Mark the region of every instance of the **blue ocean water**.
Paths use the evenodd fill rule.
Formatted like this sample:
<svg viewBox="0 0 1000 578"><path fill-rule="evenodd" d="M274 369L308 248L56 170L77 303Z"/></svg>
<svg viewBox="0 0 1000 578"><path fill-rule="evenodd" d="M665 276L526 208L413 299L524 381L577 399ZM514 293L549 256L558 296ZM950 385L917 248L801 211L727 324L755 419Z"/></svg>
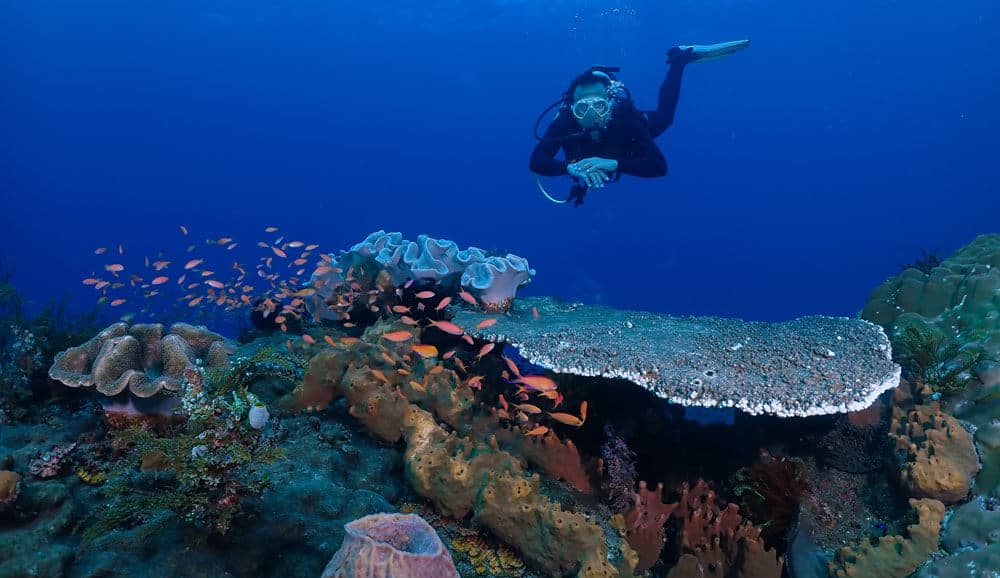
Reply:
<svg viewBox="0 0 1000 578"><path fill-rule="evenodd" d="M633 309L779 320L812 313L854 315L872 289L926 247L947 255L979 234L997 230L1000 65L991 50L1000 33L1000 6L991 1L697 2L648 1L283 3L253 2L7 2L0 9L0 191L4 204L0 257L30 307L67 294L81 309L95 303L94 290L80 283L111 261L93 249L122 247L129 267L161 252L178 263L207 250L204 239L235 238L232 258L254 263L267 225L330 252L348 248L374 230L400 231L409 239L421 233L521 255L539 272L525 294L551 295ZM594 63L621 65L621 76L642 108L653 108L669 46L712 42L750 37L751 48L719 61L687 67L676 122L658 141L671 167L665 179L628 178L589 195L582 208L551 204L539 193L527 166L536 115L559 96L573 76ZM552 178L545 182L559 192L570 184Z"/></svg>

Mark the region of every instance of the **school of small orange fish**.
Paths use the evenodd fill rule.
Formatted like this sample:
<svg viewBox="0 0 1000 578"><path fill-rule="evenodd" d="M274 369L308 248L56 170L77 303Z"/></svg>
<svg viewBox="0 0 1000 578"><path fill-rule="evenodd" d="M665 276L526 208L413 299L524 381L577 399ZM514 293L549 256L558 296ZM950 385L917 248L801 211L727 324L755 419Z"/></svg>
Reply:
<svg viewBox="0 0 1000 578"><path fill-rule="evenodd" d="M316 296L316 286L302 286L301 281L332 272L338 272L330 255L321 253L310 262L310 257L319 246L278 236L270 242L260 241L256 245L267 250L255 266L255 276L248 276L247 267L235 260L224 275L208 267L205 258L194 257L176 265L161 254L154 259L144 257L144 268L134 273L119 262L105 263L102 269L111 275L109 279L95 274L82 281L101 293L98 301L117 308L128 302L130 298L116 296L122 288L137 294L144 300L143 313L147 313L165 283L175 282L186 293L177 299L178 304L191 308L204 304L231 312L246 307L259 311L265 319L272 319L284 333L288 331L287 321L307 315L304 298ZM502 355L507 368L501 375L512 388L507 391L511 399L500 393L496 402L497 416L530 436L541 436L552 430L552 422L580 428L586 421L587 401L581 403L579 415L542 409L543 403L555 411L564 400L553 379L540 375L522 375L514 361ZM354 327L349 311L362 299L367 299L366 307L375 314L392 314L408 326L433 327L447 334L459 337L472 347L476 341L457 325L447 320L415 319L409 306L388 303L382 287L365 291L349 269L331 297L325 300L326 307L339 313L345 327ZM483 375L473 375L454 348L442 354L432 344L411 343L408 351L428 362L436 363L427 374L439 373L445 369L444 362L465 376L463 385L481 391ZM384 332L380 337L397 345L415 340L415 333L405 330ZM206 244L229 252L239 245L232 237L206 239ZM413 294L419 301L416 307L419 313L427 309L424 302L438 296L432 289ZM412 375L409 355L404 355L396 372L405 377ZM483 344L470 361L477 362L490 353L496 343ZM452 302L451 296L442 296L432 308L438 313ZM462 289L457 297L474 306L479 306L476 297ZM426 391L426 375L424 383L409 379L409 385L417 391ZM391 292L398 298L413 284L411 280ZM317 340L307 332L299 337L306 343L316 346ZM375 378L389 384L390 380L380 370L372 369ZM497 318L488 318L477 325L478 330L493 325ZM359 341L357 337L339 337L340 344L347 345ZM382 355L394 367L399 363L387 350ZM269 234L279 234L279 227L269 226L263 230ZM331 347L338 343L328 334L322 338ZM108 254L108 247L98 247L93 254ZM118 256L125 256L125 246L117 245ZM183 225L178 227L184 236L189 236L189 230ZM187 246L187 253L196 252L198 245ZM292 351L292 341L289 337L285 346ZM397 384L397 394L405 397Z"/></svg>

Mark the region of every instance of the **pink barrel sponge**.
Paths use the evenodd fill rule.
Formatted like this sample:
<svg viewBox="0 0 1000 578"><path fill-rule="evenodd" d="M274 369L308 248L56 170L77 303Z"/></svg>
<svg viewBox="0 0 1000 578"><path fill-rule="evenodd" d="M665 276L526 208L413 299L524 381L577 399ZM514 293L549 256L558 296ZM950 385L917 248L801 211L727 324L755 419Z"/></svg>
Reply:
<svg viewBox="0 0 1000 578"><path fill-rule="evenodd" d="M396 514L382 513L363 517L345 525L346 535L343 543L324 570L321 578L459 578L458 573L448 551L433 528L421 516L410 514Z"/></svg>

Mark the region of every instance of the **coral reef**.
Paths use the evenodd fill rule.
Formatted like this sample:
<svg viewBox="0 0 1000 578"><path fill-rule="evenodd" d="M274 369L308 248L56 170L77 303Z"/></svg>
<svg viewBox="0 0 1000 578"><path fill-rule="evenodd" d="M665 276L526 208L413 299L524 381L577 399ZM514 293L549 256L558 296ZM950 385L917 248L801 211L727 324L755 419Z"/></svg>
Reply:
<svg viewBox="0 0 1000 578"><path fill-rule="evenodd" d="M907 378L920 385L927 384L933 391L951 394L964 390L974 379L974 370L985 362L993 361L983 346L977 343L963 343L957 340L948 338L932 325L910 318L903 328L898 326L893 338L894 348L894 359L907 371Z"/></svg>
<svg viewBox="0 0 1000 578"><path fill-rule="evenodd" d="M664 504L662 498L663 485L659 483L655 490L649 490L644 481L639 483L639 491L633 495L633 506L621 519L629 544L639 557L635 568L639 572L643 572L653 567L659 559L665 540L665 525L679 503Z"/></svg>
<svg viewBox="0 0 1000 578"><path fill-rule="evenodd" d="M981 235L927 273L909 268L899 275L888 279L870 295L862 313L862 318L881 325L890 333L895 326L903 327L910 321L930 323L944 335L962 343L978 342L985 346L992 357L1000 355L1000 274L1000 234Z"/></svg>
<svg viewBox="0 0 1000 578"><path fill-rule="evenodd" d="M918 405L907 410L894 405L892 427L889 435L905 457L902 464L900 475L903 484L913 497L932 498L950 505L964 500L973 486L974 478L980 467L972 437L955 418L941 411L940 402L932 401L925 405Z"/></svg>
<svg viewBox="0 0 1000 578"><path fill-rule="evenodd" d="M493 578L516 578L522 576L524 572L524 565L514 553L503 545L495 548L490 546L480 536L473 534L468 534L452 538L449 545L458 557L466 557L477 576L489 576Z"/></svg>
<svg viewBox="0 0 1000 578"><path fill-rule="evenodd" d="M203 534L196 539L203 540L211 533L226 534L235 519L244 513L244 504L248 499L259 498L271 484L269 478L261 472L263 466L283 457L285 453L248 421L250 412L261 405L257 397L244 389L229 391L229 396L219 393L218 384L206 383L198 370L187 369L182 406L187 417L181 431L160 435L142 427L115 432L113 444L123 453L99 490L108 500L95 512L96 520L83 534L84 544L89 545L107 532L118 527L137 524L141 519L154 519L159 527L180 518ZM146 531L156 531L157 526L147 526Z"/></svg>
<svg viewBox="0 0 1000 578"><path fill-rule="evenodd" d="M949 517L946 528L942 535L942 544L949 552L956 552L966 548L980 549L992 544L1000 544L1000 503L980 496L956 508Z"/></svg>
<svg viewBox="0 0 1000 578"><path fill-rule="evenodd" d="M737 504L723 504L704 480L699 480L694 486L684 483L678 505L672 515L682 523L676 541L677 564L667 573L667 578L685 578L689 576L742 576L758 578L781 578L783 562L774 549L766 549L759 529L741 518Z"/></svg>
<svg viewBox="0 0 1000 578"><path fill-rule="evenodd" d="M525 259L509 254L505 257L489 257L481 261L473 263L466 268L461 277L462 286L472 290L479 300L481 307L488 312L505 312L510 310L518 288L528 283L535 271L530 269Z"/></svg>
<svg viewBox="0 0 1000 578"><path fill-rule="evenodd" d="M771 547L778 546L784 551L787 532L798 521L800 504L808 487L805 477L805 466L802 461L792 458L773 458L768 455L758 463L741 469L734 475L734 486L732 492L737 498L741 512L761 528L761 534L766 545Z"/></svg>
<svg viewBox="0 0 1000 578"><path fill-rule="evenodd" d="M0 470L0 513L4 510L6 506L11 505L17 499L20 489L20 482L21 476L15 472L7 470Z"/></svg>
<svg viewBox="0 0 1000 578"><path fill-rule="evenodd" d="M633 505L634 489L637 482L637 473L634 461L636 456L628 447L625 441L613 432L610 426L605 426L604 433L606 438L601 447L601 457L598 466L604 492L613 513L623 513L629 510Z"/></svg>
<svg viewBox="0 0 1000 578"><path fill-rule="evenodd" d="M931 499L910 499L910 506L917 511L920 520L907 528L908 536L883 536L874 546L866 540L856 546L846 546L837 551L835 559L830 565L830 574L836 578L856 577L861 578L906 578L938 548L941 525L946 508L941 502Z"/></svg>
<svg viewBox="0 0 1000 578"><path fill-rule="evenodd" d="M29 466L29 473L39 478L50 478L58 475L63 469L66 464L66 457L77 447L76 443L68 444L57 446L31 462Z"/></svg>
<svg viewBox="0 0 1000 578"><path fill-rule="evenodd" d="M447 550L434 530L423 518L414 514L401 514L381 513L363 517L345 525L346 536L341 547L326 566L321 578L458 578L458 573Z"/></svg>
<svg viewBox="0 0 1000 578"><path fill-rule="evenodd" d="M458 404L461 414L468 410L469 400L458 394L460 379L451 379L440 383L436 392L429 387L414 388L411 384L395 385L390 379L382 380L373 368L362 365L367 360L374 365L382 353L362 341L349 346L335 345L314 355L299 392L305 405L325 404L339 397L345 397L351 414L359 419L375 434L388 441L405 440L406 476L417 493L432 501L441 513L459 519L473 513L474 519L517 550L525 559L554 577L576 572L581 576L617 576L628 567L629 549L621 543L622 553L612 555L601 527L582 513L568 512L541 494L539 475L527 476L520 466L520 459L500 449L495 438L489 443L480 443L439 426L436 416L454 425L466 419L443 406ZM433 414L415 404L419 402L436 406ZM618 569L607 560L618 560ZM452 373L447 370L436 375Z"/></svg>
<svg viewBox="0 0 1000 578"><path fill-rule="evenodd" d="M817 442L820 459L824 465L849 473L862 473L875 471L882 467L889 441L884 424L854 425L849 418L838 419L837 425Z"/></svg>

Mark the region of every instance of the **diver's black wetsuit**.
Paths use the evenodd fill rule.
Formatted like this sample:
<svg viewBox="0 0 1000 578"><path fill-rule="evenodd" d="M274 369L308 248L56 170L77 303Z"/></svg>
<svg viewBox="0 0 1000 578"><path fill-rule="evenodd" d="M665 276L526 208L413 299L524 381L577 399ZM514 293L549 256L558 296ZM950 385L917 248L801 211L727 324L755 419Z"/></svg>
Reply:
<svg viewBox="0 0 1000 578"><path fill-rule="evenodd" d="M630 103L617 103L605 130L598 140L594 140L589 133L584 133L569 110L562 110L548 127L542 140L535 148L530 159L530 171L545 176L567 175L567 164L589 157L617 159L619 168L614 177L622 173L643 177L660 177L667 173L667 164L662 153L653 140L672 124L679 98L682 73L686 62L671 64L659 91L657 110L644 112L636 110ZM555 157L561 147L564 152L565 160L559 160Z"/></svg>

